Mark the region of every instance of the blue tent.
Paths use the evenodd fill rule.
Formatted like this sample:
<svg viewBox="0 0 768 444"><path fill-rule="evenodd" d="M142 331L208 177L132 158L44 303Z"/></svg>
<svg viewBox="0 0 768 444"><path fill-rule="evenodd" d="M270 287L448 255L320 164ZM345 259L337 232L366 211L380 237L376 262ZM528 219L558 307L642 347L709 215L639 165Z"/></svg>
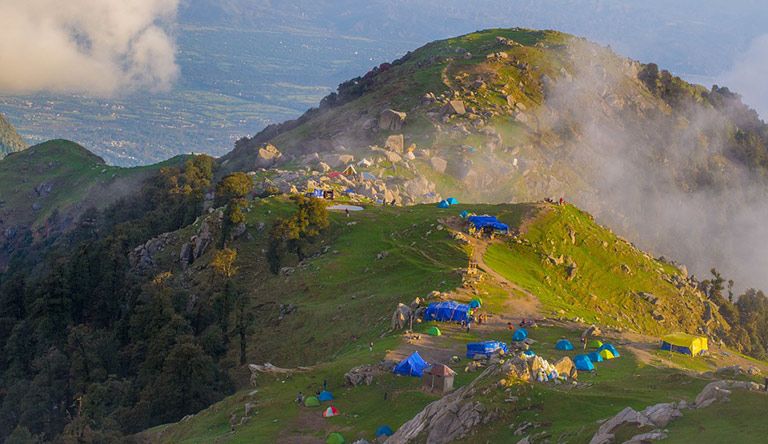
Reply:
<svg viewBox="0 0 768 444"><path fill-rule="evenodd" d="M484 355L490 357L496 350L500 349L507 353L507 347L505 343L498 341L484 341L486 342L473 343L469 343L466 345L467 349L466 358L472 358L476 355Z"/></svg>
<svg viewBox="0 0 768 444"><path fill-rule="evenodd" d="M394 433L393 432L389 426L385 425L381 427L376 431L377 438L378 437L383 435L390 436Z"/></svg>
<svg viewBox="0 0 768 444"><path fill-rule="evenodd" d="M521 327L516 330L513 335L512 340L515 341L520 341L525 340L528 336L527 330L526 329Z"/></svg>
<svg viewBox="0 0 768 444"><path fill-rule="evenodd" d="M437 205L438 208L447 208L451 205L445 200L441 200Z"/></svg>
<svg viewBox="0 0 768 444"><path fill-rule="evenodd" d="M397 374L409 376L423 377L423 370L430 365L422 359L418 352L414 352L412 355L402 361L394 368L393 372Z"/></svg>
<svg viewBox="0 0 768 444"><path fill-rule="evenodd" d="M579 354L574 357L573 360L575 366L577 370L582 371L591 371L596 370L590 359L587 355Z"/></svg>
<svg viewBox="0 0 768 444"><path fill-rule="evenodd" d="M457 205L459 203L457 199L453 197L449 197L447 200L447 201L449 204L450 205Z"/></svg>
<svg viewBox="0 0 768 444"><path fill-rule="evenodd" d="M430 303L425 312L424 320L428 321L433 320L445 322L456 321L454 322L468 321L469 313L471 309L469 305L465 304L460 304L456 302L450 301L448 302Z"/></svg>
<svg viewBox="0 0 768 444"><path fill-rule="evenodd" d="M559 340L556 345L556 349L561 350L573 350L573 346L571 342L567 340Z"/></svg>
<svg viewBox="0 0 768 444"><path fill-rule="evenodd" d="M307 193L308 197L324 198L323 197L323 190L321 189L315 189L311 192Z"/></svg>
<svg viewBox="0 0 768 444"><path fill-rule="evenodd" d="M477 229L481 229L487 226L493 227L496 230L501 231L507 233L509 229L508 225L500 222L498 220L495 216L489 216L485 215L483 216L469 216L468 219L474 226Z"/></svg>
<svg viewBox="0 0 768 444"><path fill-rule="evenodd" d="M468 304L470 308L474 309L475 308L480 308L481 306L481 305L480 301L475 299L476 300L473 300Z"/></svg>
<svg viewBox="0 0 768 444"><path fill-rule="evenodd" d="M609 344L603 344L597 351L599 352L605 350L609 350L614 356L615 357L620 357L619 353L617 351L613 345Z"/></svg>
<svg viewBox="0 0 768 444"><path fill-rule="evenodd" d="M602 356L600 356L599 352L593 351L588 354L589 359L593 362L602 362L603 360Z"/></svg>
<svg viewBox="0 0 768 444"><path fill-rule="evenodd" d="M524 355L531 356L535 356L535 352L534 352L530 350L527 350L523 352Z"/></svg>
<svg viewBox="0 0 768 444"><path fill-rule="evenodd" d="M462 218L466 218L469 214L468 211L465 210L461 212L460 215Z"/></svg>
<svg viewBox="0 0 768 444"><path fill-rule="evenodd" d="M323 402L325 401L329 401L334 399L334 396L328 391L322 391L317 397L319 401Z"/></svg>

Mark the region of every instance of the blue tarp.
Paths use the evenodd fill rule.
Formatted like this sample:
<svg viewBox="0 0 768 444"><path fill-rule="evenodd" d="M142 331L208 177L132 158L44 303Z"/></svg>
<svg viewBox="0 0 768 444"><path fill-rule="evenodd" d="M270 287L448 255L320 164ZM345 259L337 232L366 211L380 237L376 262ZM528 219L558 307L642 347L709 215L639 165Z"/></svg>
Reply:
<svg viewBox="0 0 768 444"><path fill-rule="evenodd" d="M609 344L603 344L597 351L599 352L605 350L609 350L614 356L615 357L620 357L619 353L617 351L613 345Z"/></svg>
<svg viewBox="0 0 768 444"><path fill-rule="evenodd" d="M512 340L515 341L521 341L525 340L528 336L527 330L526 329L521 327L516 330L513 335Z"/></svg>
<svg viewBox="0 0 768 444"><path fill-rule="evenodd" d="M481 229L487 226L491 226L496 230L507 232L509 228L508 225L500 222L498 220L495 216L489 216L486 215L482 216L469 216L468 219L475 227L477 229Z"/></svg>
<svg viewBox="0 0 768 444"><path fill-rule="evenodd" d="M573 346L571 342L567 340L559 340L556 345L556 349L561 350L573 350Z"/></svg>
<svg viewBox="0 0 768 444"><path fill-rule="evenodd" d="M447 201L449 204L450 205L457 205L459 203L457 199L453 197L449 197L447 200Z"/></svg>
<svg viewBox="0 0 768 444"><path fill-rule="evenodd" d="M596 370L590 359L587 355L579 354L574 357L573 361L575 366L577 370L582 371L589 371Z"/></svg>
<svg viewBox="0 0 768 444"><path fill-rule="evenodd" d="M447 208L451 205L445 200L441 200L437 205L438 208Z"/></svg>
<svg viewBox="0 0 768 444"><path fill-rule="evenodd" d="M326 401L333 400L334 396L328 391L322 391L317 397L319 401L323 402Z"/></svg>
<svg viewBox="0 0 768 444"><path fill-rule="evenodd" d="M593 351L588 354L589 359L593 362L602 362L603 360L602 356L600 356L599 352Z"/></svg>
<svg viewBox="0 0 768 444"><path fill-rule="evenodd" d="M393 432L389 426L385 425L385 426L380 427L376 432L377 437L383 435L390 436L394 433Z"/></svg>
<svg viewBox="0 0 768 444"><path fill-rule="evenodd" d="M524 355L533 356L535 356L535 352L534 352L530 350L527 350L523 352Z"/></svg>
<svg viewBox="0 0 768 444"><path fill-rule="evenodd" d="M363 181L364 180L375 180L378 178L372 174L367 172L363 172L361 173Z"/></svg>
<svg viewBox="0 0 768 444"><path fill-rule="evenodd" d="M418 352L414 352L412 355L402 361L394 368L393 373L403 375L410 376L423 377L423 370L430 365L422 359Z"/></svg>
<svg viewBox="0 0 768 444"><path fill-rule="evenodd" d="M498 341L484 341L486 342L473 343L469 343L466 345L467 349L466 358L472 358L476 355L484 355L489 357L498 349L502 349L506 354L507 350L507 347L505 343Z"/></svg>
<svg viewBox="0 0 768 444"><path fill-rule="evenodd" d="M425 312L424 320L428 321L433 320L445 322L456 321L454 322L468 321L469 313L471 309L469 305L465 304L461 304L451 301L450 302L430 303Z"/></svg>
<svg viewBox="0 0 768 444"><path fill-rule="evenodd" d="M323 198L323 190L321 189L315 189L310 193L306 193L313 197L322 198Z"/></svg>

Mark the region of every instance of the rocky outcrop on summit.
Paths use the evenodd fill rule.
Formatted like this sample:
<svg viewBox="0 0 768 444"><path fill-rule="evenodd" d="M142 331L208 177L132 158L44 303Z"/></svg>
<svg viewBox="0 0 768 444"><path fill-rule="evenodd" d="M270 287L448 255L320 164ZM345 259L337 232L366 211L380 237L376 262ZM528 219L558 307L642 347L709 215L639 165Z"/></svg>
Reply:
<svg viewBox="0 0 768 444"><path fill-rule="evenodd" d="M282 153L275 147L269 143L265 143L259 148L255 163L255 166L259 168L268 168L274 166L282 157Z"/></svg>

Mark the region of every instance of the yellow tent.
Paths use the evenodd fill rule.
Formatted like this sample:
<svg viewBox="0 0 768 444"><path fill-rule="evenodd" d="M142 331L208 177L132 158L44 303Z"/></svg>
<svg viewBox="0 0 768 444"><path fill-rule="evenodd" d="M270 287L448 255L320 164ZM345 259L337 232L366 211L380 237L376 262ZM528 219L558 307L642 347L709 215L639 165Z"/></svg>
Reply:
<svg viewBox="0 0 768 444"><path fill-rule="evenodd" d="M599 353L602 358L606 360L612 359L616 358L615 357L611 351L606 349L603 350L599 352Z"/></svg>
<svg viewBox="0 0 768 444"><path fill-rule="evenodd" d="M684 354L688 354L694 356L704 353L708 350L707 338L705 337L681 333L668 334L662 338L661 349L672 351Z"/></svg>

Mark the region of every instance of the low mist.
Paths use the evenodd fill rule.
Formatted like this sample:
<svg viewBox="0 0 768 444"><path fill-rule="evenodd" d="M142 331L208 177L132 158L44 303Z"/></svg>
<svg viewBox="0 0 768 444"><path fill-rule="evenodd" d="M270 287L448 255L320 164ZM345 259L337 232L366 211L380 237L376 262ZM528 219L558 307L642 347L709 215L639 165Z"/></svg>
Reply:
<svg viewBox="0 0 768 444"><path fill-rule="evenodd" d="M748 50L736 59L733 69L722 76L722 83L743 96L745 102L757 111L764 121L768 116L768 84L766 80L768 76L768 33L753 40Z"/></svg>
<svg viewBox="0 0 768 444"><path fill-rule="evenodd" d="M595 214L600 222L605 223L637 243L639 247L684 263L690 272L700 278L710 277L709 270L714 266L728 279L734 279L738 290L752 287L768 289L768 275L765 271L768 260L768 205L765 180L743 166L728 159L727 150L732 129L723 114L703 105L686 102L676 105L674 111L654 107L650 99L636 92L641 83L634 77L640 66L627 60L623 67L601 66L593 62L599 56L592 45L574 44L571 60L576 64L573 82L559 82L545 104L575 124L575 136L563 139L563 146L576 171L583 171L594 190L569 198ZM563 120L547 122L551 125L562 124ZM764 57L755 62L766 66ZM761 47L768 50L768 38Z"/></svg>
<svg viewBox="0 0 768 444"><path fill-rule="evenodd" d="M176 44L167 29L174 18L180 0L0 0L0 27L3 31L0 41L0 93L18 94L43 91L67 93L80 93L103 97L140 89L158 91L169 90L180 71L175 61Z"/></svg>

